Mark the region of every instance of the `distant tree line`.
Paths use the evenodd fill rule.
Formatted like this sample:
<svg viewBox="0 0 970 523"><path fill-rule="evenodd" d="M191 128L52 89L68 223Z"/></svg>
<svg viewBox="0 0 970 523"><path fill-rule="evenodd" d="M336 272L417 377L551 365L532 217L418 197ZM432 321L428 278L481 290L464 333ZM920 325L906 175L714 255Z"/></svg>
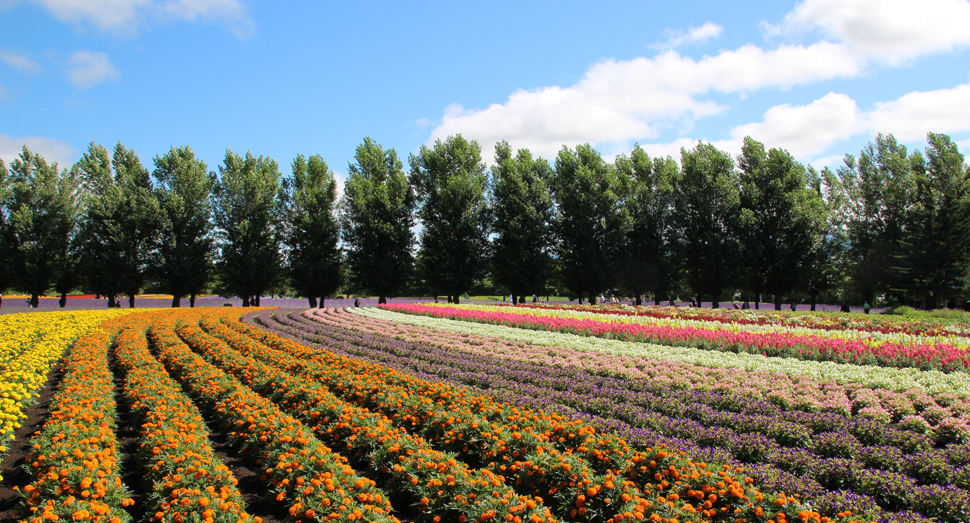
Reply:
<svg viewBox="0 0 970 523"><path fill-rule="evenodd" d="M173 294L173 307L183 298L211 292L242 298L244 306L259 305L261 295L284 292L307 298L311 307L338 293L377 295L381 301L404 292L446 296L456 303L471 290L510 295L513 301L556 292L592 301L600 293L652 298L656 304L679 297L718 302L739 298L755 303L806 302L864 300L874 304L878 295L897 303L935 307L953 306L967 298L970 278L970 169L950 136L929 133L925 152L908 150L890 135L880 135L837 169L815 170L796 161L789 152L746 138L738 158L705 143L681 150L680 159L651 157L639 146L609 162L591 146L563 147L552 163L503 142L496 145L492 167L487 169L479 144L456 134L408 157L408 171L393 148L385 148L368 137L358 146L339 200L334 173L320 156L296 156L286 177L272 158L228 151L215 173L187 147L177 147L153 159L154 169L146 168L135 153L119 143L112 152L93 142L75 166L61 170L27 148L7 168L0 160L0 287L28 294L33 305L51 290L62 297L79 290L109 297L127 296L132 308L137 294L146 290Z"/></svg>

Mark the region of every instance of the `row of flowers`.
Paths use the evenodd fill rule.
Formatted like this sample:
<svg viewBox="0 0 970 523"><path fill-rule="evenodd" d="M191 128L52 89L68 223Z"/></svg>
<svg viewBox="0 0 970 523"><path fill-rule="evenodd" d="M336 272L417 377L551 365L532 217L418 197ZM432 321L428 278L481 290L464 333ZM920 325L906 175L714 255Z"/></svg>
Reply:
<svg viewBox="0 0 970 523"><path fill-rule="evenodd" d="M595 373L618 374L668 381L682 388L716 388L718 380L724 380L730 392L745 392L753 387L770 400L796 409L831 411L850 414L856 411L865 415L874 412L867 407L875 407L892 413L921 412L927 408L941 407L947 411L943 417L957 417L969 409L970 376L965 373L946 373L909 368L897 369L830 362L816 362L741 353L732 353L622 341L552 332L512 328L502 326L399 313L384 309L366 308L350 310L355 314L402 325L409 325L503 341L496 350L508 355L524 353L539 361L561 365L581 366ZM855 393L850 398L846 389L858 389L865 402L856 404ZM667 369L683 369L668 373Z"/></svg>
<svg viewBox="0 0 970 523"><path fill-rule="evenodd" d="M829 521L787 495L765 496L741 468L711 466L691 460L687 454L660 447L634 450L621 438L597 432L591 425L541 411L516 408L484 396L467 394L462 388L415 378L389 371L381 366L334 356L329 351L271 339L264 342L291 355L289 369L325 383L344 399L384 413L400 425L412 428L442 447L456 451L468 461L498 468L520 488L532 492L546 492L558 501L565 519L616 521L636 514L600 512L604 509L615 509L613 496L609 502L596 496L616 490L620 481L636 486L649 504L647 515L663 519L716 520L726 517L752 521L795 519ZM563 472L580 467L584 473L575 478L597 478L593 485L583 484L586 492L575 495L575 488L559 490ZM600 511L572 511L595 503L600 503ZM834 513L833 519L852 519L848 513ZM300 364L311 360L316 366Z"/></svg>
<svg viewBox="0 0 970 523"><path fill-rule="evenodd" d="M844 327L837 329L816 326L812 323L802 324L789 318L785 321L773 322L732 321L727 317L695 317L647 311L633 313L611 308L584 309L573 307L559 307L524 305L513 307L506 305L464 305L460 307L480 310L542 316L594 319L605 322L642 324L657 326L688 327L735 332L762 333L781 333L799 336L814 336L822 338L857 340L876 348L886 343L909 346L947 344L964 351L970 346L970 335L952 331L912 332L901 329L877 328L854 328Z"/></svg>
<svg viewBox="0 0 970 523"><path fill-rule="evenodd" d="M464 519L483 521L490 519L539 522L555 520L541 498L517 495L500 476L486 470L470 469L452 453L435 450L425 441L394 425L388 418L337 398L323 385L291 374L262 361L282 354L228 328L210 316L201 323L217 340L193 326L183 324L179 333L204 356L260 393L269 396L286 411L301 418L317 434L354 463L373 472L392 491L407 498L430 518L435 517L449 521Z"/></svg>
<svg viewBox="0 0 970 523"><path fill-rule="evenodd" d="M589 319L536 315L525 313L484 310L478 307L413 304L388 304L380 306L394 311L510 326L675 346L694 347L701 349L728 352L742 352L815 361L830 361L900 368L932 369L947 372L963 372L970 369L970 351L962 350L951 344L920 344L906 345L890 341L874 347L860 340L826 338L813 335L799 335L775 332L757 333L728 330L713 330L688 326L670 326L607 322Z"/></svg>
<svg viewBox="0 0 970 523"><path fill-rule="evenodd" d="M835 458L858 458L848 467L867 482L855 487L878 500L885 508L904 509L911 503L903 498L919 484L947 484L957 479L965 485L970 479L970 445L955 445L946 451L931 449L927 439L869 420L849 420L830 415L816 416L788 416L777 412L772 416L716 410L697 402L699 395L689 392L655 390L661 397L653 397L670 416L637 404L646 395L631 383L613 378L590 376L579 370L569 373L545 365L504 361L462 353L466 350L459 342L421 350L415 343L402 350L400 342L380 344L376 337L366 344L384 352L396 352L397 363L423 369L468 385L514 392L515 397L527 397L542 401L544 405L557 405L623 422L628 426L646 427L636 438L720 449L722 456L740 461L772 464L789 471L818 479L806 493L826 487L847 486L844 479L832 474L846 463ZM333 340L342 338L340 331L330 331L328 346L333 346ZM966 498L966 493L953 489L949 494ZM359 336L345 336L349 340L360 340ZM956 465L947 464L948 453ZM907 487L896 490L887 486ZM317 315L324 321L328 315Z"/></svg>
<svg viewBox="0 0 970 523"><path fill-rule="evenodd" d="M665 430L635 429L626 420L645 418L646 410L624 400L634 397L618 380L587 375L580 371L569 374L553 367L536 364L522 365L498 358L470 357L459 343L433 347L428 344L384 339L380 336L354 335L340 329L326 329L324 325L298 324L289 332L320 341L330 350L341 349L356 356L377 360L384 364L433 375L461 383L488 387L487 391L509 401L520 402L554 408L566 406L565 412L594 412L605 422L600 425L619 432L637 444L650 445L665 442L679 448L689 448L692 454L715 459L767 463L753 468L753 474L774 486L800 492L814 499L815 506L845 508L850 502L855 509L871 509L878 502L885 508L896 510L918 509L926 513L951 517L961 511L968 495L962 489L935 485L917 488L917 481L901 471L881 470L857 461L842 470L845 461L834 458L839 441L832 441L837 432L820 433L815 450L829 448L833 452L817 454L808 449L796 447L799 425L791 422L776 426L778 437L792 436L785 447L756 433L740 434L721 427L706 430L700 423L669 417ZM945 462L939 467L940 453L931 451L924 440L922 453L900 462L928 483L933 483L935 473L953 468ZM875 441L870 438L893 436L882 431L886 425L874 423L855 423L859 437L868 437L869 451L884 451L886 441ZM682 407L692 407L690 394L669 402L671 409L679 399ZM752 420L758 417L732 413L722 413L729 423L731 418ZM841 488L849 488L866 496L847 495L837 492ZM797 478L783 474L780 470L790 470L810 477ZM970 458L970 452L963 447L963 460ZM697 413L712 413L710 409L693 409ZM609 398L613 391L626 398ZM854 439L855 435L846 430L845 438ZM764 422L771 418L762 415L758 421ZM903 455L897 448L895 455Z"/></svg>
<svg viewBox="0 0 970 523"><path fill-rule="evenodd" d="M271 401L261 396L195 354L176 332L177 324L188 325L197 324L201 313L194 311L177 311L156 317L148 335L150 344L154 346L162 363L201 407L225 426L230 438L252 462L265 467L261 479L269 484L271 493L277 501L287 507L292 521L349 521L398 522L391 514L391 503L373 481L359 475L347 464L347 460L327 447L301 422L282 411ZM238 316L239 312L226 312Z"/></svg>
<svg viewBox="0 0 970 523"><path fill-rule="evenodd" d="M39 389L48 381L48 374L74 340L90 331L103 321L127 312L119 310L91 312L53 312L41 314L13 314L0 316L0 457L7 452L6 443L13 439L16 431L25 417L25 410L35 402Z"/></svg>
<svg viewBox="0 0 970 523"><path fill-rule="evenodd" d="M812 329L832 331L849 330L878 333L903 333L919 336L970 337L970 324L964 322L950 325L936 321L922 321L891 316L836 313L832 312L806 313L772 311L765 309L736 309L726 308L714 309L655 306L625 306L558 304L518 304L517 308L531 308L551 310L575 310L595 313L687 319L744 325L773 325L798 326Z"/></svg>
<svg viewBox="0 0 970 523"><path fill-rule="evenodd" d="M585 394L594 388L618 391L621 402L650 406L651 410L671 415L687 413L695 419L748 432L778 434L779 443L791 442L803 444L811 439L811 434L838 430L868 432L865 428L876 422L880 427L876 436L878 444L895 446L906 452L942 445L954 441L963 442L969 435L962 417L967 416L966 403L951 396L935 398L918 389L902 393L786 376L754 371L739 372L605 354L589 354L567 347L558 347L551 355L548 347L512 342L496 337L484 337L375 319L366 316L330 311L312 314L314 320L345 328L359 330L444 347L458 347L464 352L461 362L482 356L490 362L496 358L508 358L544 368L557 367L556 373L536 375L531 378L557 390L575 388ZM730 412L726 419L715 413Z"/></svg>
<svg viewBox="0 0 970 523"><path fill-rule="evenodd" d="M216 455L208 439L209 434L200 412L149 351L145 332L151 322L151 316L135 315L127 317L122 330L114 339L114 352L119 368L125 377L124 394L140 426L139 458L152 492L141 500L151 521L191 521L199 516L204 521L232 523L261 520L246 514L241 494L236 486L238 481L229 469Z"/></svg>
<svg viewBox="0 0 970 523"><path fill-rule="evenodd" d="M52 400L47 421L33 440L32 450L26 459L33 481L23 489L25 496L23 510L26 520L32 523L58 519L118 523L130 521L130 516L124 508L133 503L119 473L112 373L108 364L109 334L103 330L97 330L77 339L64 363L64 375L59 388Z"/></svg>

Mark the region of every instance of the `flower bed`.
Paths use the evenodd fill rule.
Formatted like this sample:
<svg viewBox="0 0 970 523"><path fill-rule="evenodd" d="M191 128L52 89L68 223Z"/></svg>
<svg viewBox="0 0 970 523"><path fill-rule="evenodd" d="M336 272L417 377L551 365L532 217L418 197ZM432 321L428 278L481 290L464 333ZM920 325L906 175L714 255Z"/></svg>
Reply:
<svg viewBox="0 0 970 523"><path fill-rule="evenodd" d="M640 451L631 448L621 439L609 434L600 434L584 423L576 424L542 411L525 410L495 403L487 397L465 395L461 390L403 377L391 380L392 375L377 374L385 389L391 383L405 388L407 396L397 396L392 389L376 391L365 377L376 373L370 370L359 372L352 378L311 374L315 378L323 380L346 398L358 398L377 408L399 411L401 421L429 431L428 437L438 436L443 446L457 445L464 453L472 453L498 435L503 442L497 451L500 457L511 451L520 453L500 462L493 454L486 454L487 460L516 465L512 472L527 473L531 470L530 464L546 462L541 456L550 455L541 442L548 441L563 454L582 456L593 470L612 471L638 486L654 507L663 507L669 499L682 499L690 503L689 491L705 492L704 480L711 477L700 472L680 475L681 487L672 487L677 498L668 495L667 485L656 485L665 478L661 472L667 468L655 455L659 451L665 459L672 456L681 460L675 469L687 472L696 467L708 471L719 470L732 477L751 504L735 509L753 519L758 508L763 513L774 512L774 496L763 496L741 470L711 466L692 461L689 455L660 448L651 448ZM309 352L305 346L281 343L277 348L289 352L299 360L324 361L334 357L325 351ZM416 395L434 407L409 411L405 399ZM692 507L697 513L679 516L689 519L707 519L723 512L708 513L708 507ZM798 505L798 513L806 510L793 498L784 497L782 505ZM713 490L727 496L727 500L735 499L722 487ZM822 517L808 512L802 516L810 519ZM437 399L443 391L451 391L446 399ZM475 412L482 412L483 419L475 419ZM847 516L836 512L832 515L838 518ZM768 505L759 505L762 500L771 501ZM357 340L366 347L366 340Z"/></svg>
<svg viewBox="0 0 970 523"><path fill-rule="evenodd" d="M932 442L920 434L896 429L868 418L852 419L830 413L787 412L770 403L738 401L729 395L697 393L685 387L664 387L647 379L628 384L611 376L592 376L577 369L573 372L547 365L509 361L508 357L483 357L488 345L476 337L449 333L453 340L433 348L416 329L409 329L401 341L353 333L343 328L325 329L325 325L307 325L297 320L291 322L292 332L331 349L370 359L408 371L487 388L487 392L505 400L560 409L619 433L641 446L663 442L718 461L746 462L754 476L789 492L798 491L828 506L864 508L877 502L892 510L918 509L929 513L947 499L946 515L959 514L967 502L967 492L947 485L953 477L964 474L962 481L966 481L968 450L964 445L953 445L945 451L931 448ZM343 327L366 324L366 319L345 313L318 313L314 318L344 322ZM637 403L635 399L649 394L651 384L654 399L666 409L666 414ZM711 408L726 400L736 401L733 410ZM858 451L863 454L847 461L839 453ZM781 471L788 471L807 476L791 476ZM838 492L848 487L856 493ZM731 429L747 427L748 433ZM651 429L646 422L658 424Z"/></svg>
<svg viewBox="0 0 970 523"><path fill-rule="evenodd" d="M695 347L701 349L779 356L805 360L847 362L896 368L910 367L925 370L932 369L947 372L963 372L970 369L970 352L949 343L926 344L916 343L907 344L890 341L873 344L863 340L825 337L813 334L799 335L788 332L751 332L739 330L701 328L693 326L652 325L612 321L599 321L603 318L582 318L533 313L538 309L512 309L501 307L424 305L420 304L391 304L380 306L392 311L526 328L677 346Z"/></svg>

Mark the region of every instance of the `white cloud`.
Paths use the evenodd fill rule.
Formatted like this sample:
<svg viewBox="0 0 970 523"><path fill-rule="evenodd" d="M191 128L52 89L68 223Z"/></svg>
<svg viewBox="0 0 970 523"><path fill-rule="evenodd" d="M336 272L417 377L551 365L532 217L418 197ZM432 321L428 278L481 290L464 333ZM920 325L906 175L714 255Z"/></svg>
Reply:
<svg viewBox="0 0 970 523"><path fill-rule="evenodd" d="M713 38L719 38L723 32L723 27L717 24L711 22L707 22L701 26L690 28L686 32L682 31L672 32L666 42L654 46L655 48L666 49L671 49L685 45L691 44L700 43Z"/></svg>
<svg viewBox="0 0 970 523"><path fill-rule="evenodd" d="M492 105L484 109L467 110L457 104L447 107L441 124L433 130L428 142L461 132L467 138L478 140L487 151L499 140L508 140L513 147L529 147L537 156L553 157L563 144L594 143L626 143L631 140L657 137L663 128L673 125L689 128L694 120L722 112L724 107L702 96L713 92L740 93L771 87L782 88L838 77L851 77L859 73L859 65L841 46L827 42L820 42L809 46L785 45L769 51L753 45L747 45L698 60L670 51L648 58L637 58L625 61L604 60L590 68L578 83L570 87L555 86L513 93L505 103Z"/></svg>
<svg viewBox="0 0 970 523"><path fill-rule="evenodd" d="M5 163L8 170L12 161L19 157L23 146L26 145L31 151L44 157L48 164L57 162L59 169L70 168L79 157L78 150L66 142L51 138L30 136L26 137L13 137L0 133L0 157Z"/></svg>
<svg viewBox="0 0 970 523"><path fill-rule="evenodd" d="M844 43L859 57L870 57L894 65L902 63L924 54L945 51L970 45L970 2L966 0L923 0L916 2L909 0L804 0L778 25L762 24L770 35L789 35L818 30L827 37Z"/></svg>
<svg viewBox="0 0 970 523"><path fill-rule="evenodd" d="M226 26L238 36L244 38L252 34L254 24L245 7L239 0L31 0L36 4L40 5L58 19L79 26L90 25L99 30L118 34L129 35L137 34L140 27L150 18L165 20L173 19L186 21L211 20L219 22Z"/></svg>
<svg viewBox="0 0 970 523"><path fill-rule="evenodd" d="M73 86L80 89L87 89L98 83L117 78L120 74L104 52L93 52L84 50L75 52L70 58L68 62L67 74L70 81Z"/></svg>
<svg viewBox="0 0 970 523"><path fill-rule="evenodd" d="M847 138L864 130L861 113L853 99L846 95L830 92L825 96L806 105L796 106L785 104L772 107L764 115L763 121L739 126L731 130L732 137L739 140L748 135L770 147L784 148L797 157L802 158L824 151L833 143Z"/></svg>
<svg viewBox="0 0 970 523"><path fill-rule="evenodd" d="M23 73L30 74L39 72L41 68L29 55L21 54L4 51L0 51L0 61L7 65L9 67L17 70Z"/></svg>
<svg viewBox="0 0 970 523"><path fill-rule="evenodd" d="M926 132L951 133L970 130L970 84L963 84L953 88L922 92L916 91L907 94L893 101L875 104L875 108L868 116L868 127L875 132L890 133L902 141L910 141L925 138Z"/></svg>

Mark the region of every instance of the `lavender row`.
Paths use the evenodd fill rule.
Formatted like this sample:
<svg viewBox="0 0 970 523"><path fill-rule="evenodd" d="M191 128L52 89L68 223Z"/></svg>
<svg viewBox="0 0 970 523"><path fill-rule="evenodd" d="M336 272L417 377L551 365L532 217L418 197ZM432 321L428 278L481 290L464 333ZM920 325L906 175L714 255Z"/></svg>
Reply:
<svg viewBox="0 0 970 523"><path fill-rule="evenodd" d="M749 463L756 454L763 465L753 467L752 473L768 488L801 494L822 507L850 507L860 512L878 505L891 510L919 509L926 513L941 515L948 521L968 507L968 495L960 488L935 485L921 486L913 479L898 473L869 469L859 460L819 457L803 449L783 448L756 434L738 434L726 429L707 431L694 421L694 425L675 419L668 420L672 426L680 424L678 429L663 432L648 428L636 428L621 419L624 415L608 408L593 414L576 409L590 405L593 395L572 394L528 383L518 363L506 360L487 362L478 357L476 372L456 370L456 362L461 360L435 347L329 327L317 323L307 324L297 316L272 318L267 315L257 319L273 329L287 332L305 340L323 343L328 350L370 360L414 374L431 375L479 388L502 400L579 416L625 437L632 443L646 446L666 443L713 462L738 462L737 456L742 455ZM532 371L549 376L561 375L565 369L533 367ZM799 475L783 472L779 469L795 470ZM635 411L625 417L644 415Z"/></svg>

